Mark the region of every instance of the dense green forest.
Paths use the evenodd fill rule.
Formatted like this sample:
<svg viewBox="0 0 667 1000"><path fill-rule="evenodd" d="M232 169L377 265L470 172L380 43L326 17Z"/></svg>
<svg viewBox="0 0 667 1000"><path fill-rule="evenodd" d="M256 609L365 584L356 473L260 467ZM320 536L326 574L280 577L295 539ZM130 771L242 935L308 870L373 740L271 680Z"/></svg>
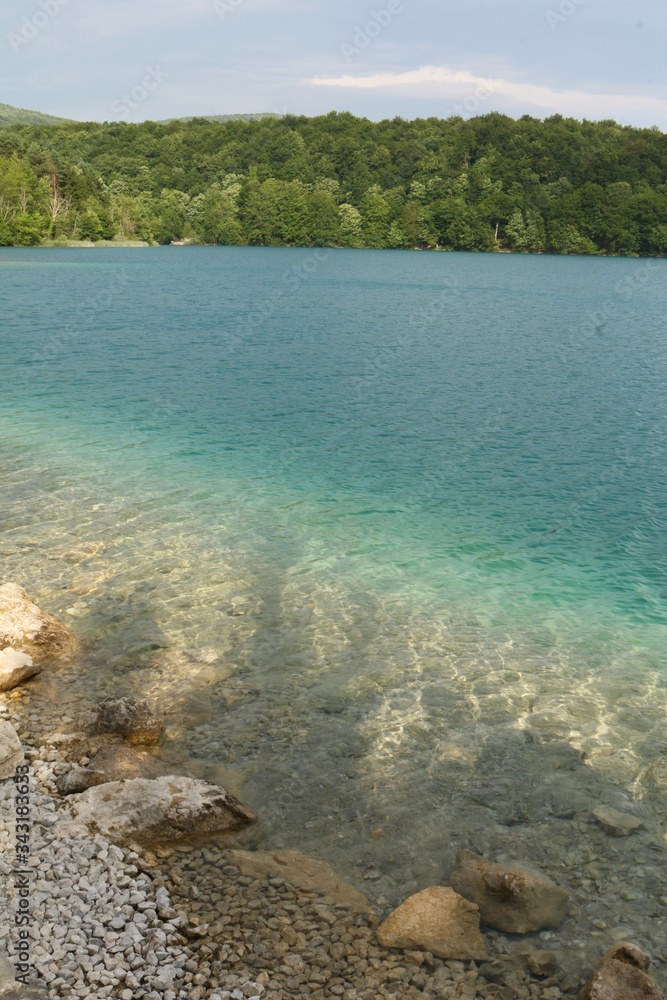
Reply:
<svg viewBox="0 0 667 1000"><path fill-rule="evenodd" d="M313 118L289 116L219 122L197 118L187 122L129 124L111 123L15 124L0 128L0 245L66 244L70 240L139 240L162 243L183 239L210 244L366 247L381 248L437 247L456 250L651 255L667 253L667 137L656 128L644 129L551 116L543 122L527 115L516 121L497 112L471 119L386 120L376 123L342 112Z"/></svg>

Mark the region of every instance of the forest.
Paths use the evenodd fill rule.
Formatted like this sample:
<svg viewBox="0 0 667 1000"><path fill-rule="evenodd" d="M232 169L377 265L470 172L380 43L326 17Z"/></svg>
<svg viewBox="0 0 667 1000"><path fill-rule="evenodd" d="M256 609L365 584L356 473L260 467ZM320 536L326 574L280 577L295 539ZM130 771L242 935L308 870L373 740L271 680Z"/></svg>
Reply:
<svg viewBox="0 0 667 1000"><path fill-rule="evenodd" d="M181 240L198 244L498 251L658 256L667 254L667 137L656 128L641 129L606 121L579 121L557 115L541 120L525 115L517 121L497 113L471 118L372 121L333 111L320 117L268 117L256 120L109 123L11 124L0 127L0 246L69 245L73 241L144 241L156 245Z"/></svg>

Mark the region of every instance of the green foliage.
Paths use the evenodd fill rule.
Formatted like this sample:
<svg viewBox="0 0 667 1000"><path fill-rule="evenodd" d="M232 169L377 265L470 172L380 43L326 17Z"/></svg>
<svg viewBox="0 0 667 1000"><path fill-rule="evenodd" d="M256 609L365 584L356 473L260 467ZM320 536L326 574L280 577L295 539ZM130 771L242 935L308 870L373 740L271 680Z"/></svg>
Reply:
<svg viewBox="0 0 667 1000"><path fill-rule="evenodd" d="M469 119L390 120L374 123L342 112L313 118L290 116L238 116L140 124L110 123L12 124L0 129L0 245L31 245L44 241L133 239L164 243L182 239L207 244L283 246L326 246L390 248L438 247L458 251L510 250L524 253L667 255L667 137L655 129L637 129L610 122L581 122L556 115L543 121L526 116L517 121L496 113Z"/></svg>
<svg viewBox="0 0 667 1000"><path fill-rule="evenodd" d="M20 246L31 246L38 245L41 241L42 234L41 229L41 220L39 216L26 212L18 212L12 219L9 226L13 245Z"/></svg>

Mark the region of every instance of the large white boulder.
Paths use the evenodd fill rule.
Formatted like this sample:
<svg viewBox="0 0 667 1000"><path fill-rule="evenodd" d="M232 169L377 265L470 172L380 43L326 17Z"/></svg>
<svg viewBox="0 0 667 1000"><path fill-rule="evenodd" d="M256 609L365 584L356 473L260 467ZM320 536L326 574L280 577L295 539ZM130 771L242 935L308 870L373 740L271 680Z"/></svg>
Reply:
<svg viewBox="0 0 667 1000"><path fill-rule="evenodd" d="M256 814L223 788L205 781L179 776L164 776L156 778L139 778L107 782L77 794L70 795L61 808L61 817L52 830L59 837L83 837L99 835L115 844L126 845L136 842L142 844L166 843L181 839L211 834L236 832L257 819Z"/></svg>
<svg viewBox="0 0 667 1000"><path fill-rule="evenodd" d="M10 647L0 650L0 691L7 691L13 689L24 681L37 674L41 671L41 666L35 664L31 656Z"/></svg>
<svg viewBox="0 0 667 1000"><path fill-rule="evenodd" d="M27 653L35 659L72 654L78 649L79 642L74 634L55 618L43 612L29 598L24 590L16 584L11 582L0 585L0 649L12 648L20 652Z"/></svg>

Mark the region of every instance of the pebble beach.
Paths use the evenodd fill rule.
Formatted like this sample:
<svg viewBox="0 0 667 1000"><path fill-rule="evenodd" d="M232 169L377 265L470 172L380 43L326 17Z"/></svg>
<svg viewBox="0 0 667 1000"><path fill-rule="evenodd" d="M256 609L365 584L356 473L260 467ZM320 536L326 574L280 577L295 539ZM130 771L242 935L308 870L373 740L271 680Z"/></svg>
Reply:
<svg viewBox="0 0 667 1000"><path fill-rule="evenodd" d="M425 950L390 950L379 946L376 934L381 917L371 909L361 914L343 902L333 902L325 889L302 888L281 877L245 875L234 859L234 851L214 840L205 844L182 843L148 848L135 844L121 848L100 837L59 837L54 830L62 800L57 789L57 780L74 768L91 764L85 748L70 750L34 738L34 718L21 718L22 689L0 695L0 720L12 724L30 759L31 802L35 821L31 861L34 922L31 930L36 996L90 1000L107 997L155 1000L267 1000L394 997L440 999L498 997L502 1000L558 1000L562 996L575 996L587 973L568 975L558 964L558 954L548 950L555 934L530 935L526 947L509 953L500 943L508 937L487 930L491 958L484 962L444 960ZM6 895L0 896L0 953L11 953L12 900ZM11 823L4 821L0 830L0 873L9 879L14 837ZM11 815L13 781L0 783L3 817Z"/></svg>
<svg viewBox="0 0 667 1000"><path fill-rule="evenodd" d="M258 879L244 876L218 846L144 849L123 849L100 839L60 839L51 833L59 808L55 780L71 767L66 754L45 745L29 749L34 790L31 798L37 819L33 862L32 900L36 913L33 950L35 971L48 996L87 1000L114 996L123 1000L239 1000L342 997L368 1000L372 997L502 997L559 999L561 991L544 980L531 986L528 975L516 969L504 986L483 977L475 963L441 960L428 953L391 954L373 940L379 918L351 913L344 905L327 906L325 893L301 891L281 878ZM0 874L10 876L13 845L11 825L5 823L0 833ZM10 949L11 911L6 895L0 909L0 946ZM13 783L5 781L0 786L3 816L11 813ZM20 715L3 706L0 712L21 733Z"/></svg>

